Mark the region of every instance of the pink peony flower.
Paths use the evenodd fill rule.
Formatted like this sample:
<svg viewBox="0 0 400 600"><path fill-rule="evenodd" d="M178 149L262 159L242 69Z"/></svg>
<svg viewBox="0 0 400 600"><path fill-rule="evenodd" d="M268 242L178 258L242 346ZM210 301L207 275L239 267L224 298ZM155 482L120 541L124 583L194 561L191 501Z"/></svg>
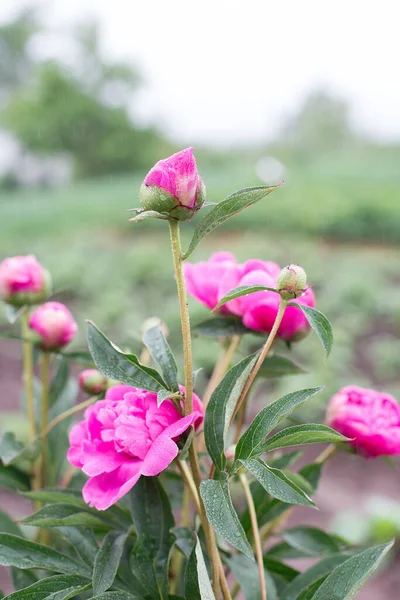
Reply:
<svg viewBox="0 0 400 600"><path fill-rule="evenodd" d="M349 438L353 438L350 444L361 453L369 457L376 457L382 455L400 454L400 407L395 398L387 394L355 386L347 386L338 391L331 399L328 407L326 420L327 424Z"/></svg>
<svg viewBox="0 0 400 600"><path fill-rule="evenodd" d="M90 477L83 487L83 497L86 503L100 510L105 510L114 504L132 488L141 476L156 476L168 467L178 454L177 439L192 425L199 426L203 419L203 410L201 402L197 396L193 395L194 412L183 418L171 400L165 400L159 408L155 393L123 385L117 385L107 391L105 399L97 402L85 411L84 420L74 426L70 433L70 447L67 454L68 461Z"/></svg>
<svg viewBox="0 0 400 600"><path fill-rule="evenodd" d="M79 374L79 383L81 390L89 394L97 395L106 390L108 383L108 378L96 369L86 369Z"/></svg>
<svg viewBox="0 0 400 600"><path fill-rule="evenodd" d="M27 256L17 256L4 259L0 265L0 295L5 302L18 305L38 303L46 298L50 291L51 286L50 275L41 265L32 254Z"/></svg>
<svg viewBox="0 0 400 600"><path fill-rule="evenodd" d="M47 302L38 308L32 313L29 323L30 328L38 334L41 347L46 350L53 350L62 347L69 343L76 333L78 329L77 325L66 306L58 302Z"/></svg>
<svg viewBox="0 0 400 600"><path fill-rule="evenodd" d="M203 262L194 264L184 263L185 275L188 293L211 309L232 289L244 285L253 285L257 284L272 288L276 288L281 269L276 263L257 259L251 259L239 265L231 254L222 252L213 255L207 263ZM280 297L277 292L262 291L243 296L228 302L219 309L221 313L237 315L242 318L243 324L250 329L267 333L271 331L274 322L279 308ZM302 311L294 307L287 307L277 335L286 340L295 341L302 338L309 330L309 324ZM313 291L309 288L297 298L296 302L315 307L315 297Z"/></svg>
<svg viewBox="0 0 400 600"><path fill-rule="evenodd" d="M235 269L237 265L236 260L232 254L228 252L217 252L212 255L208 262L189 263L184 261L183 266L187 290L190 295L212 310L218 303L221 280L230 269ZM221 313L228 314L229 310L225 305L219 309Z"/></svg>
<svg viewBox="0 0 400 600"><path fill-rule="evenodd" d="M205 186L198 172L192 148L187 148L165 159L159 161L149 172L145 178L140 191L140 198L142 207L145 211L152 210L162 213L168 213L171 217L181 220L189 219L201 207L205 199Z"/></svg>

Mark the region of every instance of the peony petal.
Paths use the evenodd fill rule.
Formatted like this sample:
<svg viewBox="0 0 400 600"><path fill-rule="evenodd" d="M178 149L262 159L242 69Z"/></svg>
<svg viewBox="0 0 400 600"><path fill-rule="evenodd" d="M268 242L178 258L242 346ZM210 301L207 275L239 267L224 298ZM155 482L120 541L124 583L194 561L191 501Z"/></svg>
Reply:
<svg viewBox="0 0 400 600"><path fill-rule="evenodd" d="M113 386L108 389L105 395L105 399L108 400L118 401L123 399L124 395L129 392L137 392L136 388L123 384L119 384L114 386Z"/></svg>
<svg viewBox="0 0 400 600"><path fill-rule="evenodd" d="M114 471L109 473L104 473L88 480L85 484L82 491L83 497L86 503L98 510L105 510L114 504L132 488L141 476L141 469L142 461L127 460Z"/></svg>
<svg viewBox="0 0 400 600"><path fill-rule="evenodd" d="M91 477L113 471L125 461L126 459L122 453L116 452L114 445L114 443L102 442L94 445L87 441L84 441L82 446L83 452L83 461L82 471L87 475Z"/></svg>

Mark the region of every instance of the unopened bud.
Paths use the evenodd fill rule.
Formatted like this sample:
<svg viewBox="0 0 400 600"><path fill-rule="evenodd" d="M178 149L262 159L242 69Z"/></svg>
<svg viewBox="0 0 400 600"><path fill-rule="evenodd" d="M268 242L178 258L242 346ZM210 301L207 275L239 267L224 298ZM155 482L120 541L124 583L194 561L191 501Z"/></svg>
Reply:
<svg viewBox="0 0 400 600"><path fill-rule="evenodd" d="M80 373L79 378L79 383L81 390L91 395L96 395L106 390L108 383L108 378L96 369L86 369Z"/></svg>
<svg viewBox="0 0 400 600"><path fill-rule="evenodd" d="M57 302L47 302L36 309L32 314L29 321L29 326L36 336L34 340L43 350L48 351L57 350L70 342L76 333L78 329L77 325L72 315L64 304Z"/></svg>
<svg viewBox="0 0 400 600"><path fill-rule="evenodd" d="M282 269L277 279L277 291L279 292L283 299L288 300L296 298L305 292L307 283L307 277L303 268L298 265L290 265Z"/></svg>
<svg viewBox="0 0 400 600"><path fill-rule="evenodd" d="M224 453L227 460L228 467L230 467L233 463L235 459L236 444L233 444L227 448Z"/></svg>
<svg viewBox="0 0 400 600"><path fill-rule="evenodd" d="M17 307L25 305L39 304L48 298L52 289L51 275L46 271L33 255L27 256L17 256L5 259L0 265L0 296L4 301Z"/></svg>

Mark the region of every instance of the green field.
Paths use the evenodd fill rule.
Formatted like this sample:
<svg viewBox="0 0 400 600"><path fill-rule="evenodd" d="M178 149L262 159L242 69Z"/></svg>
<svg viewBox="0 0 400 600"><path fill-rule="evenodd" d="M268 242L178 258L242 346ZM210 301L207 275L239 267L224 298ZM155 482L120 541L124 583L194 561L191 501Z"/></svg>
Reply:
<svg viewBox="0 0 400 600"><path fill-rule="evenodd" d="M399 203L400 177L396 155L381 153L362 159L356 155L335 161L322 158L303 168L298 165L288 171L285 186L232 220L205 240L190 258L194 261L205 259L215 250L230 250L241 260L258 257L284 264L295 262L303 265L316 292L319 308L328 315L334 326L335 344L332 355L327 363L316 340L311 336L293 349L294 358L313 373L268 384L284 391L305 385L326 383L328 387L323 402L340 386L351 382L379 387L400 396L400 288L399 265L400 219ZM174 348L179 349L179 329L167 227L162 221L131 225L124 210L138 205L138 191L142 176L75 183L67 189L3 193L0 202L0 258L15 254L32 253L53 272L57 298L72 308L81 330L74 347L84 345L85 319L90 317L119 344L137 345L141 321L157 314L168 323ZM240 165L233 160L229 167L202 168L210 201L217 201L239 188L259 184L250 160ZM217 342L195 340L195 368L205 367L199 386L219 348ZM193 323L208 315L206 309L191 301ZM193 226L192 222L183 226L184 245L188 242ZM244 343L256 343L255 338Z"/></svg>

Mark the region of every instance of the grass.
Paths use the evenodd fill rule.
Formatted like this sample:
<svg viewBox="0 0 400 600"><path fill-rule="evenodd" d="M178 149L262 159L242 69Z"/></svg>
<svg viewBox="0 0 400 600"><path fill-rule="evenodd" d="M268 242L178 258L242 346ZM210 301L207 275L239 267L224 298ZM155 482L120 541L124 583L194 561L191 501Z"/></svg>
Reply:
<svg viewBox="0 0 400 600"><path fill-rule="evenodd" d="M312 372L308 375L292 377L268 384L264 391L272 391L274 396L302 386L327 384L327 389L316 402L324 403L339 386L351 383L376 386L400 396L400 358L398 336L400 328L400 280L398 272L398 248L385 242L400 242L400 222L397 201L400 178L390 160L376 161L366 170L354 155L352 169L344 155L341 161L327 163L322 158L306 168L292 167L283 188L241 214L204 240L190 260L204 260L215 250L230 250L241 260L253 257L275 260L282 265L294 262L303 265L317 294L318 307L327 314L334 326L335 344L332 356L326 361L316 339L311 336L293 349L294 358ZM171 344L179 355L180 334L167 228L164 222L136 225L130 224L124 210L138 205L137 194L142 176L77 183L67 189L6 194L1 198L0 257L16 254L33 253L53 274L57 297L73 310L81 329L75 347L84 345L85 319L91 318L119 344L137 345L143 320L156 314L166 321L171 333ZM204 169L209 201L218 201L238 188L259 184L250 161L241 166L233 164L230 168ZM198 339L194 344L195 368L205 367L198 384L200 389L219 349L218 342ZM208 315L206 308L190 301L193 323ZM183 226L184 247L188 244L193 226L192 222ZM251 339L242 346L254 344L256 339Z"/></svg>

